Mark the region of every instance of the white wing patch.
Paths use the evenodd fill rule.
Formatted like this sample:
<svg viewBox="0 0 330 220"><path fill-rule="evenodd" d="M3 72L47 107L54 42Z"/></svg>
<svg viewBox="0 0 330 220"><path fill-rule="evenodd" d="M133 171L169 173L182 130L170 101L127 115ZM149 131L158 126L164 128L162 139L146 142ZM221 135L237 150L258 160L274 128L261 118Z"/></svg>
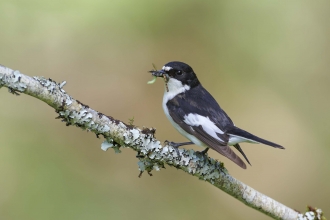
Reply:
<svg viewBox="0 0 330 220"><path fill-rule="evenodd" d="M196 114L191 113L189 114L184 116L184 122L189 125L192 126L202 126L203 130L209 135L218 140L223 142L225 141L218 137L217 133L222 134L224 134L224 132L217 127L208 117L206 117Z"/></svg>

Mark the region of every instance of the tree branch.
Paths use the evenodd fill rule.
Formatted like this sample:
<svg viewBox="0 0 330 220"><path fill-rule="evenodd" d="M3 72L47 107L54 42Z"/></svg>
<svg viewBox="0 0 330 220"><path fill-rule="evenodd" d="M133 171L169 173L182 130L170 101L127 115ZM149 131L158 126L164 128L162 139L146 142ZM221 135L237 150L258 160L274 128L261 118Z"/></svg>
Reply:
<svg viewBox="0 0 330 220"><path fill-rule="evenodd" d="M116 152L120 152L119 147L127 147L132 149L137 152L139 160L138 165L141 172L147 171L151 175L151 170L160 170L166 164L177 168L208 182L218 188L239 200L248 206L257 210L275 219L283 219L287 220L296 219L325 219L320 209L309 208L308 212L301 214L266 196L232 177L225 168L222 163L212 158L200 155L192 150L179 149L178 153L172 146L162 146L158 140L154 137L155 129L144 128L142 130L132 125L128 125L121 121L105 115L92 109L86 105L68 95L63 89L66 82L57 83L50 79L46 79L42 77L30 77L8 68L0 65L0 88L4 86L8 88L10 93L16 94L23 93L32 96L45 102L54 109L60 115L56 118L60 118L67 126L74 125L88 131L94 132L97 136L103 135L106 140L102 144L101 149L106 150L113 147Z"/></svg>

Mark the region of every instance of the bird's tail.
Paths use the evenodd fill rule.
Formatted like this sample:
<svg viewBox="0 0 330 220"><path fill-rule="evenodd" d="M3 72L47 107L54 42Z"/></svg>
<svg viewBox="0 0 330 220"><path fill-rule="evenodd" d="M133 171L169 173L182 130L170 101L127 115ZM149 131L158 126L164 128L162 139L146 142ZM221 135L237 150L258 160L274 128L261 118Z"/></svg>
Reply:
<svg viewBox="0 0 330 220"><path fill-rule="evenodd" d="M255 142L260 143L271 146L275 148L285 149L284 147L280 145L266 140L258 137L246 131L236 127L233 127L227 130L227 134L239 137L244 139L248 142Z"/></svg>
<svg viewBox="0 0 330 220"><path fill-rule="evenodd" d="M236 145L233 145L243 156L247 162L251 165L251 164L248 159L247 157L241 148L239 144L234 144Z"/></svg>
<svg viewBox="0 0 330 220"><path fill-rule="evenodd" d="M229 146L219 146L221 145L214 147L211 148L213 149L219 153L226 157L235 163L239 166L244 169L246 169L246 165L241 159L241 158L236 155L234 151L233 152Z"/></svg>

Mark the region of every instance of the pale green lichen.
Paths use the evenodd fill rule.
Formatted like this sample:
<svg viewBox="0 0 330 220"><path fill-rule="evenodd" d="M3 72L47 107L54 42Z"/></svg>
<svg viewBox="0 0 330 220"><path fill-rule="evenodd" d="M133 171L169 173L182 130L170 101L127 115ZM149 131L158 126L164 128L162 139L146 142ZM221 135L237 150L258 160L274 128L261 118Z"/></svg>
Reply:
<svg viewBox="0 0 330 220"><path fill-rule="evenodd" d="M310 207L308 207L306 213L302 213L298 215L298 220L326 220L326 219L323 215L323 213L321 209Z"/></svg>
<svg viewBox="0 0 330 220"><path fill-rule="evenodd" d="M105 140L101 145L101 149L104 151L106 151L110 148L113 147L113 143L111 143Z"/></svg>

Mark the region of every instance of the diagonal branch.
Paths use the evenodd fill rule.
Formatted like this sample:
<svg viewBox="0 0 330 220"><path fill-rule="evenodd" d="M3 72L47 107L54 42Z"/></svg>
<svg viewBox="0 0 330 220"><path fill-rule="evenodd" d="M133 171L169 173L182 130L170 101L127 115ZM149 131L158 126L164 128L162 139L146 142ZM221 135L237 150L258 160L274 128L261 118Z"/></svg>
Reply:
<svg viewBox="0 0 330 220"><path fill-rule="evenodd" d="M155 129L151 129L145 128L141 130L132 125L128 125L121 121L105 115L92 109L86 105L68 95L63 89L65 82L57 83L50 79L46 79L42 77L30 77L19 72L0 65L0 87L7 87L11 93L15 94L24 93L46 102L50 106L59 114L58 118L65 122L67 126L74 125L88 131L94 132L96 136L103 135L106 140L102 144L101 149L106 150L109 148L114 148L116 152L120 152L119 147L128 147L137 152L139 160L138 165L141 172L147 171L149 175L152 170L160 170L166 164L182 170L189 174L206 181L239 200L250 207L255 209L275 219L315 219L309 217L315 216L318 220L323 218L321 209L311 209L303 215L266 196L232 177L225 168L222 163L214 159L198 154L192 150L179 149L179 151L174 150L171 146L162 146L158 140L154 137Z"/></svg>

